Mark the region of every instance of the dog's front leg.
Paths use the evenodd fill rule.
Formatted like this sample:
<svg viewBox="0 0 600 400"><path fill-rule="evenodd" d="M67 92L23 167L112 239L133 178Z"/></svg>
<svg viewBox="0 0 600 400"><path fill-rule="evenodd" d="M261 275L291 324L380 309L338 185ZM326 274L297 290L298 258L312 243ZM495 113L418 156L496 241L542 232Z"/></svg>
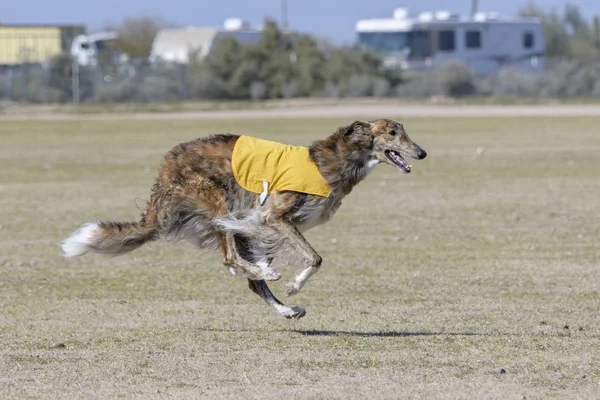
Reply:
<svg viewBox="0 0 600 400"><path fill-rule="evenodd" d="M322 263L322 259L300 232L292 223L284 220L271 221L269 225L283 236L288 246L301 258L304 268L298 272L288 286L285 295L290 296L298 293L305 284L308 279L318 271Z"/></svg>

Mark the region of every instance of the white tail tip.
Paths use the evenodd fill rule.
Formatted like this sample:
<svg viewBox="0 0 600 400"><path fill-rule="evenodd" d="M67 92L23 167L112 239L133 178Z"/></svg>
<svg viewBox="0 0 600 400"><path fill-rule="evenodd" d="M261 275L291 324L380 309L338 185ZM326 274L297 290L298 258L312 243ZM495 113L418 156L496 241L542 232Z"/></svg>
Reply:
<svg viewBox="0 0 600 400"><path fill-rule="evenodd" d="M98 223L86 223L79 229L74 232L62 242L63 255L66 257L72 257L84 255L89 251L89 246L91 243L92 236L98 227Z"/></svg>

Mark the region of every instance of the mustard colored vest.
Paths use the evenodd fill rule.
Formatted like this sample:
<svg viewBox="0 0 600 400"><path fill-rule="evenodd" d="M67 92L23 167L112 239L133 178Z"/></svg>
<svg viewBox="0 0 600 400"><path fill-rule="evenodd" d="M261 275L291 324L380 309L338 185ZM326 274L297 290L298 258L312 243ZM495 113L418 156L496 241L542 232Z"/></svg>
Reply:
<svg viewBox="0 0 600 400"><path fill-rule="evenodd" d="M293 191L325 197L330 195L331 189L329 185L320 173L317 167L309 157L309 151L307 147L289 145L247 136L240 136L234 147L232 157L232 167L234 176L241 187L248 191L256 193L264 193L263 179L267 179L269 195L276 189L280 191Z"/></svg>

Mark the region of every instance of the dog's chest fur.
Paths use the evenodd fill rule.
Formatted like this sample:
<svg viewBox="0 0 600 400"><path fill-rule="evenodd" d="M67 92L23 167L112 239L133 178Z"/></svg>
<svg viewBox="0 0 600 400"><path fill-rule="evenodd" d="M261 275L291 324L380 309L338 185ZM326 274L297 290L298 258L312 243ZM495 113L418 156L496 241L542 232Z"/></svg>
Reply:
<svg viewBox="0 0 600 400"><path fill-rule="evenodd" d="M315 196L307 196L307 201L293 213L292 220L296 226L301 232L305 232L317 226L330 221L341 206L341 198L333 193L330 197L326 198Z"/></svg>

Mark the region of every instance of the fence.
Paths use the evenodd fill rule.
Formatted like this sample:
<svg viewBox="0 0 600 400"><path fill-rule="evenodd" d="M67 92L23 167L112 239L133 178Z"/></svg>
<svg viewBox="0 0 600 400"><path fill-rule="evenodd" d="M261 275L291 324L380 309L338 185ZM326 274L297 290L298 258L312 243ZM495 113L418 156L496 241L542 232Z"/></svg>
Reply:
<svg viewBox="0 0 600 400"><path fill-rule="evenodd" d="M81 67L73 63L69 56L54 58L53 63L19 65L0 69L0 100L13 102L34 103L61 103L164 102L203 99L245 98L260 99L265 97L267 90L263 82L252 82L237 94L233 94L227 84L198 65L167 65L143 63L121 63ZM535 98L600 97L600 62L584 64L563 60L547 64L552 66L544 73L526 73L511 69L503 70L496 74L486 77L479 77L462 65L449 65L438 70L417 74L406 74L399 85L392 87L380 78L367 75L352 76L337 85L327 82L321 92L315 95L326 97L342 97L385 96L419 98L441 95L456 97L467 96L505 96ZM290 82L283 95L287 97L296 97L298 82Z"/></svg>

